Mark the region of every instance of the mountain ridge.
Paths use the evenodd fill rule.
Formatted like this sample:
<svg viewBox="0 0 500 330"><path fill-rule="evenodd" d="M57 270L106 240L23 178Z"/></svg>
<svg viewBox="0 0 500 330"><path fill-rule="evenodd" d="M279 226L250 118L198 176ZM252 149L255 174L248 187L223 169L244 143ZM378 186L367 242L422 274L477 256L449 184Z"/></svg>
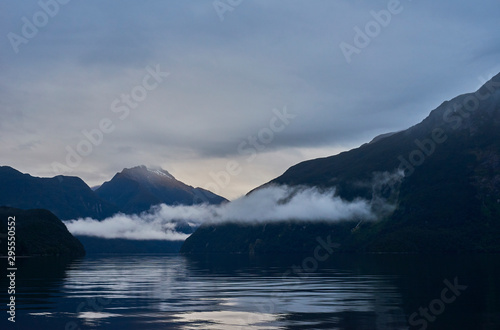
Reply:
<svg viewBox="0 0 500 330"><path fill-rule="evenodd" d="M332 156L304 161L291 167L280 176L251 191L271 185L306 186L328 189L334 187L341 198L350 201L360 198L370 200L372 194L371 187L357 183L368 182L375 173L403 171L405 175L401 184L381 187L382 191L390 192L397 188L397 206L392 214L372 223L331 223L326 226L339 245L338 251L361 252L409 252L422 253L445 252L500 252L500 244L496 241L500 234L500 73L475 92L461 95L444 102L419 123L405 130L377 138L354 149ZM272 224L274 235L261 225L243 226L233 224L202 226L184 242L181 252L188 253L221 252L248 253L269 253L288 250L282 247L292 243L308 253L316 235L327 230L311 223L282 226ZM221 237L220 232L225 232L228 237L237 237L238 242Z"/></svg>
<svg viewBox="0 0 500 330"><path fill-rule="evenodd" d="M12 207L22 209L47 209L63 220L69 220L87 217L100 220L110 217L119 212L130 214L138 213L149 210L151 206L164 203L172 205L181 204L189 205L206 202L219 203L227 201L226 199L201 188L195 188L175 179L168 171L158 168L153 169L142 165L129 169L125 169L113 177L120 177L122 172L127 181L123 184L127 185L128 191L123 190L121 186L110 192L129 193L134 196L118 204L103 192L110 188L109 184L113 179L92 190L80 177L59 175L51 178L43 177L36 177L19 171L9 166L0 166L0 206ZM139 189L134 193L129 190ZM106 198L101 198L100 193ZM164 187L173 188L170 190Z"/></svg>
<svg viewBox="0 0 500 330"><path fill-rule="evenodd" d="M81 179L77 177L60 175L50 178L33 177L29 174L21 172L9 166L0 166L0 182L2 182L0 189L0 205L13 207L23 209L48 209L58 217L65 220L74 218L82 215L98 219L102 219L118 212L117 208L103 200L97 197L87 184Z"/></svg>
<svg viewBox="0 0 500 330"><path fill-rule="evenodd" d="M114 176L111 180L104 183L95 191L98 196L103 199L118 206L123 211L127 213L139 213L149 210L151 206L163 203L169 205L190 205L203 203L214 204L219 204L228 200L201 188L196 188L186 184L174 178L169 172L162 169L152 169L142 165L127 169L125 169Z"/></svg>

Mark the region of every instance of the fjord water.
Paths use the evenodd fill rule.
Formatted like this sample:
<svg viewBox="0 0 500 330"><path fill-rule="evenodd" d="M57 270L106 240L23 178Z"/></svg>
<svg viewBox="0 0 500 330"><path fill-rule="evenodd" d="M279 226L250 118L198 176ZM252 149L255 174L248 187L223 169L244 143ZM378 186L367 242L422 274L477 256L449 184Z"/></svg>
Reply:
<svg viewBox="0 0 500 330"><path fill-rule="evenodd" d="M498 255L455 256L375 255L334 255L325 260L314 263L309 256L285 256L281 255L257 257L218 255L206 256L158 255L95 255L76 260L67 260L55 258L30 258L19 260L16 282L16 298L17 306L15 327L7 321L5 304L7 300L5 275L1 278L2 294L2 329L229 329L425 329L424 324L429 329L498 329L500 322L500 259ZM452 286L458 283L457 294L448 288L443 299L442 292L447 286L445 279ZM428 311L427 318L418 314L421 307ZM408 321L414 312L412 325Z"/></svg>

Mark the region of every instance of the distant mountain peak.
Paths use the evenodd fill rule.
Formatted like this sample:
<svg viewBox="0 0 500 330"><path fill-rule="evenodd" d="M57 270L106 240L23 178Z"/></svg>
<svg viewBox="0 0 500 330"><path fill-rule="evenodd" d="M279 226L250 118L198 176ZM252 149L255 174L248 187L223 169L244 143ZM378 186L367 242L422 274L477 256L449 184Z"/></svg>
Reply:
<svg viewBox="0 0 500 330"><path fill-rule="evenodd" d="M106 182L96 190L96 194L101 198L119 207L122 212L129 213L138 213L149 210L151 206L160 204L175 205L190 205L204 202L214 204L218 204L226 201L226 199L203 189L190 186L178 180L167 171L159 167L141 165L131 168L125 168L121 172L116 174L110 181Z"/></svg>
<svg viewBox="0 0 500 330"><path fill-rule="evenodd" d="M140 173L146 175L156 175L161 177L165 177L174 180L176 180L174 176L172 175L166 170L158 166L151 166L141 165L129 169L125 169L121 172L132 171L138 173Z"/></svg>

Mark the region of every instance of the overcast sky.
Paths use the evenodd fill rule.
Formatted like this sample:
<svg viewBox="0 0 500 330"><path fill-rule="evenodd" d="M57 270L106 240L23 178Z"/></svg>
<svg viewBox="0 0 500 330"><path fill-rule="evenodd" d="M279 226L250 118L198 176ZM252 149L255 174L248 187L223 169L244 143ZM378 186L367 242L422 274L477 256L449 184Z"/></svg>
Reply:
<svg viewBox="0 0 500 330"><path fill-rule="evenodd" d="M500 4L497 0L473 1L392 0L388 1L291 1L250 0L192 1L114 1L0 1L0 145L1 163L36 176L77 175L92 186L106 181L124 168L142 164L160 166L185 183L209 188L231 200L283 173L288 167L306 159L327 156L361 145L381 133L403 129L417 123L442 102L459 94L473 91L500 70Z"/></svg>

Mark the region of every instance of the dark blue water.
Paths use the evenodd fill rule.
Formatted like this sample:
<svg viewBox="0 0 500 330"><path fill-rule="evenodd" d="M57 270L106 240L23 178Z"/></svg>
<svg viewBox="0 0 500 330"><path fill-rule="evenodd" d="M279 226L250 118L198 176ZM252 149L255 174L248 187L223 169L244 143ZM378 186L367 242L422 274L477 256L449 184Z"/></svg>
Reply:
<svg viewBox="0 0 500 330"><path fill-rule="evenodd" d="M2 305L1 329L241 329L487 329L500 329L500 256L434 256L382 255L332 255L327 260L314 263L306 256L270 256L259 258L235 256L187 257L176 255L103 255L74 260L51 258L31 258L18 261L16 324L8 323L5 305L8 299L6 291L8 285L4 275L0 281Z"/></svg>

